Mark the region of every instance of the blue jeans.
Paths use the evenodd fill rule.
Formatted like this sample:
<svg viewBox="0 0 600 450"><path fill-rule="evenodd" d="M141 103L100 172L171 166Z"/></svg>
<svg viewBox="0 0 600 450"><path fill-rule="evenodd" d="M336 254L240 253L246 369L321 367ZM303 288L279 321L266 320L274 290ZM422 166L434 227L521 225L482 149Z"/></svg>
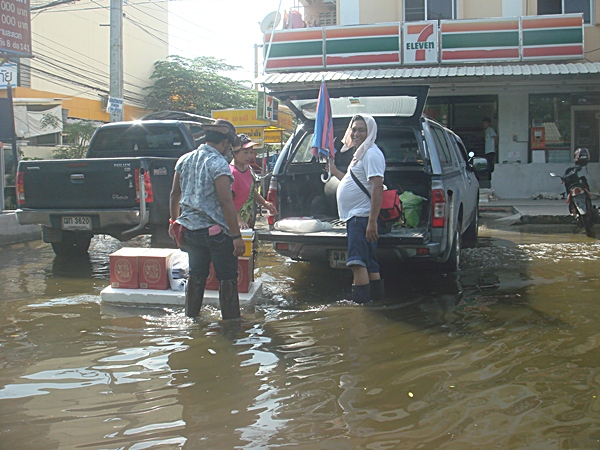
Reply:
<svg viewBox="0 0 600 450"><path fill-rule="evenodd" d="M200 278L208 278L210 267L210 262L212 261L216 274L216 278L220 281L233 279L237 280L238 274L238 258L233 254L234 248L231 237L222 232L216 235L209 236L208 229L192 230L185 229L182 250L188 253L189 259L189 270L190 276L194 276Z"/></svg>
<svg viewBox="0 0 600 450"><path fill-rule="evenodd" d="M368 217L353 217L346 222L348 242L348 249L347 266L359 265L367 268L368 273L376 273L380 272L380 266L377 260L377 242L367 242L366 237L366 230L368 222Z"/></svg>

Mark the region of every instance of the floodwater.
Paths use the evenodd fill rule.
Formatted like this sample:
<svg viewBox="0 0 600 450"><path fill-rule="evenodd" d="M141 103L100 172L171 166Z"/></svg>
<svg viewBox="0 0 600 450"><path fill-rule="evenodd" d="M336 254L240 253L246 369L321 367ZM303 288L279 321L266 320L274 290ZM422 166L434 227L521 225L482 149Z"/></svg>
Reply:
<svg viewBox="0 0 600 450"><path fill-rule="evenodd" d="M268 245L260 246L256 276L263 282L264 296L254 305L246 307L240 323L223 323L214 307L204 309L198 322L187 319L180 308L160 309L108 306L100 303L99 291L109 284L108 255L121 245L109 239L94 240L91 258L82 260L55 259L49 244L37 242L0 248L0 449L277 449L592 449L600 448L600 363L600 243L581 234L540 232L535 230L484 230L479 248L463 251L463 270L457 276L404 265L386 273L386 302L380 305L358 306L347 301L350 273L285 260L272 252Z"/></svg>

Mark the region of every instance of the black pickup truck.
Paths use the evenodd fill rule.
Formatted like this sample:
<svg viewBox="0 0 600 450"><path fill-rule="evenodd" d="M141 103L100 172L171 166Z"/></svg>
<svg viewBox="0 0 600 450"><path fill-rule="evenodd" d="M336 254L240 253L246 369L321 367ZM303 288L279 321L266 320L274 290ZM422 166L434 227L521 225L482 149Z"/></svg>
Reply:
<svg viewBox="0 0 600 450"><path fill-rule="evenodd" d="M172 239L168 236L169 196L176 162L180 156L197 148L204 135L201 123L187 120L144 120L129 122L119 122L101 125L91 139L85 159L21 161L18 166L16 186L18 207L16 214L19 224L41 224L43 242L50 242L56 255L74 255L87 253L93 235L107 234L121 240L127 240L140 235L151 235L151 246L173 246Z"/></svg>

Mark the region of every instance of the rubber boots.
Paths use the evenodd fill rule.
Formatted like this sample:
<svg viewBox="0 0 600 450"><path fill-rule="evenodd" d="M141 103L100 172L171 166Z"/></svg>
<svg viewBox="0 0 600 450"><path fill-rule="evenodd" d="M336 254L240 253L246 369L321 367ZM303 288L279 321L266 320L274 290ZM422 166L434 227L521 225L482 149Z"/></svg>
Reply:
<svg viewBox="0 0 600 450"><path fill-rule="evenodd" d="M237 284L237 279L232 279L228 280L222 280L219 284L219 301L223 320L235 319L240 318L239 298Z"/></svg>
<svg viewBox="0 0 600 450"><path fill-rule="evenodd" d="M352 285L352 300L356 303L362 304L363 303L367 303L371 301L370 284L365 284L363 285Z"/></svg>
<svg viewBox="0 0 600 450"><path fill-rule="evenodd" d="M383 302L385 294L384 286L384 282L383 278L378 280L371 280L369 284L370 286L371 299L375 302Z"/></svg>
<svg viewBox="0 0 600 450"><path fill-rule="evenodd" d="M190 276L186 284L185 301L185 312L186 316L193 318L197 317L202 306L204 293L206 282L206 278L199 278L194 276Z"/></svg>

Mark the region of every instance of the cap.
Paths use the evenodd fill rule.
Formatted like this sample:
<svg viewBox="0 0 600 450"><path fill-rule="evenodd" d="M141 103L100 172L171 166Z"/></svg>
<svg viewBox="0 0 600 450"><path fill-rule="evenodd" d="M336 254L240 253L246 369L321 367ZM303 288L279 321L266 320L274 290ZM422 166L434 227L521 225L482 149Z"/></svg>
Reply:
<svg viewBox="0 0 600 450"><path fill-rule="evenodd" d="M251 148L254 146L259 145L258 143L253 141L245 134L239 134L238 137L240 139L242 148Z"/></svg>
<svg viewBox="0 0 600 450"><path fill-rule="evenodd" d="M236 147L240 145L239 139L235 131L236 131L234 125L230 122L226 120L222 119L218 119L212 124L203 124L202 126L203 130L207 131L211 131L220 133L226 136L230 141L233 146Z"/></svg>

